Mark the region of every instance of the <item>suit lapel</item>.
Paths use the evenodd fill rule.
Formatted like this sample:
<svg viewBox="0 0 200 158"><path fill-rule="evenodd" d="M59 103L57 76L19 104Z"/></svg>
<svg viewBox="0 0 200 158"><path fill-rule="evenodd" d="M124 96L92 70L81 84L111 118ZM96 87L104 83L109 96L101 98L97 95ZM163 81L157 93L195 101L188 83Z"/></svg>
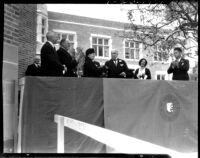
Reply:
<svg viewBox="0 0 200 158"><path fill-rule="evenodd" d="M179 64L178 62L179 67L184 65L184 60L185 59L181 58Z"/></svg>

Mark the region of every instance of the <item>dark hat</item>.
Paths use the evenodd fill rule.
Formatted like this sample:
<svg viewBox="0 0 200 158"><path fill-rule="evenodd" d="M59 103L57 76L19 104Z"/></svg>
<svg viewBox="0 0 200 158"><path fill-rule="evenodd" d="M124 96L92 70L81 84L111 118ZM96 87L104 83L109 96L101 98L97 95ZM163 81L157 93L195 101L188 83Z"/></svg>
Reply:
<svg viewBox="0 0 200 158"><path fill-rule="evenodd" d="M86 56L88 56L90 54L95 53L95 52L94 48L90 48L86 50Z"/></svg>

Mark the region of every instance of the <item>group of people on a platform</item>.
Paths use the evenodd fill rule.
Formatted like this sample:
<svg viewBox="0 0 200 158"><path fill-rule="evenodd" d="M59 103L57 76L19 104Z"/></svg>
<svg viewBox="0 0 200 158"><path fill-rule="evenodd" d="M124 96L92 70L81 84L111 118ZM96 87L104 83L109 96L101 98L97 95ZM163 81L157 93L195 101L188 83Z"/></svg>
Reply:
<svg viewBox="0 0 200 158"><path fill-rule="evenodd" d="M29 65L26 71L26 76L55 76L78 77L97 77L120 78L128 78L141 79L145 80L147 79L151 79L151 74L150 70L146 67L147 65L147 59L143 58L139 60L139 68L134 71L129 69L125 61L118 58L118 50L111 50L111 59L105 62L105 64L101 67L99 62L95 61L95 48L88 48L84 54L81 47L77 47L76 51L71 46L70 42L66 39L62 39L60 42L60 47L56 52L55 44L57 44L58 39L56 33L51 31L47 33L46 37L47 39L46 43L42 47L40 56L35 56L33 65ZM187 72L189 69L189 60L182 58L182 48L174 48L174 55L177 60L173 61L167 71L169 73L173 73L172 80L190 80Z"/></svg>

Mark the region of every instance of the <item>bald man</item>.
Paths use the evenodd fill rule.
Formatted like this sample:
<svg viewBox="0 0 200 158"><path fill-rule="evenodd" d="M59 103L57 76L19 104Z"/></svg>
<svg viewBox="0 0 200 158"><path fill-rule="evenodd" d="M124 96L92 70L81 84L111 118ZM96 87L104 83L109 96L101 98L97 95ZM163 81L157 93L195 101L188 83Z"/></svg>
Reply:
<svg viewBox="0 0 200 158"><path fill-rule="evenodd" d="M46 34L47 42L42 46L41 51L41 65L43 76L62 76L66 73L67 69L65 65L63 65L60 61L54 45L55 44L57 43L58 39L57 34L55 32L51 31Z"/></svg>
<svg viewBox="0 0 200 158"><path fill-rule="evenodd" d="M125 61L116 57L118 57L118 51L114 49L114 50L111 51L111 59L108 61L106 61L105 65L107 69L107 77L110 78L128 78L129 76L129 70Z"/></svg>
<svg viewBox="0 0 200 158"><path fill-rule="evenodd" d="M41 64L40 57L41 56L35 56L33 60L33 64L32 64L28 66L26 71L25 74L27 76L40 76L41 74L41 69L40 62Z"/></svg>

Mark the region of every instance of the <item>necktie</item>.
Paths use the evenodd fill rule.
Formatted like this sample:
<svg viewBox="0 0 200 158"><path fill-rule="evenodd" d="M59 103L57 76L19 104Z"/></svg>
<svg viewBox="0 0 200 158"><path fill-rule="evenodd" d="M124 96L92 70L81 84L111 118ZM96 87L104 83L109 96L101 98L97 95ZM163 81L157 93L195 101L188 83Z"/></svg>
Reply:
<svg viewBox="0 0 200 158"><path fill-rule="evenodd" d="M117 66L117 62L118 61L114 60L113 59L115 66Z"/></svg>
<svg viewBox="0 0 200 158"><path fill-rule="evenodd" d="M54 52L56 52L56 48L54 46L53 50L54 48Z"/></svg>

